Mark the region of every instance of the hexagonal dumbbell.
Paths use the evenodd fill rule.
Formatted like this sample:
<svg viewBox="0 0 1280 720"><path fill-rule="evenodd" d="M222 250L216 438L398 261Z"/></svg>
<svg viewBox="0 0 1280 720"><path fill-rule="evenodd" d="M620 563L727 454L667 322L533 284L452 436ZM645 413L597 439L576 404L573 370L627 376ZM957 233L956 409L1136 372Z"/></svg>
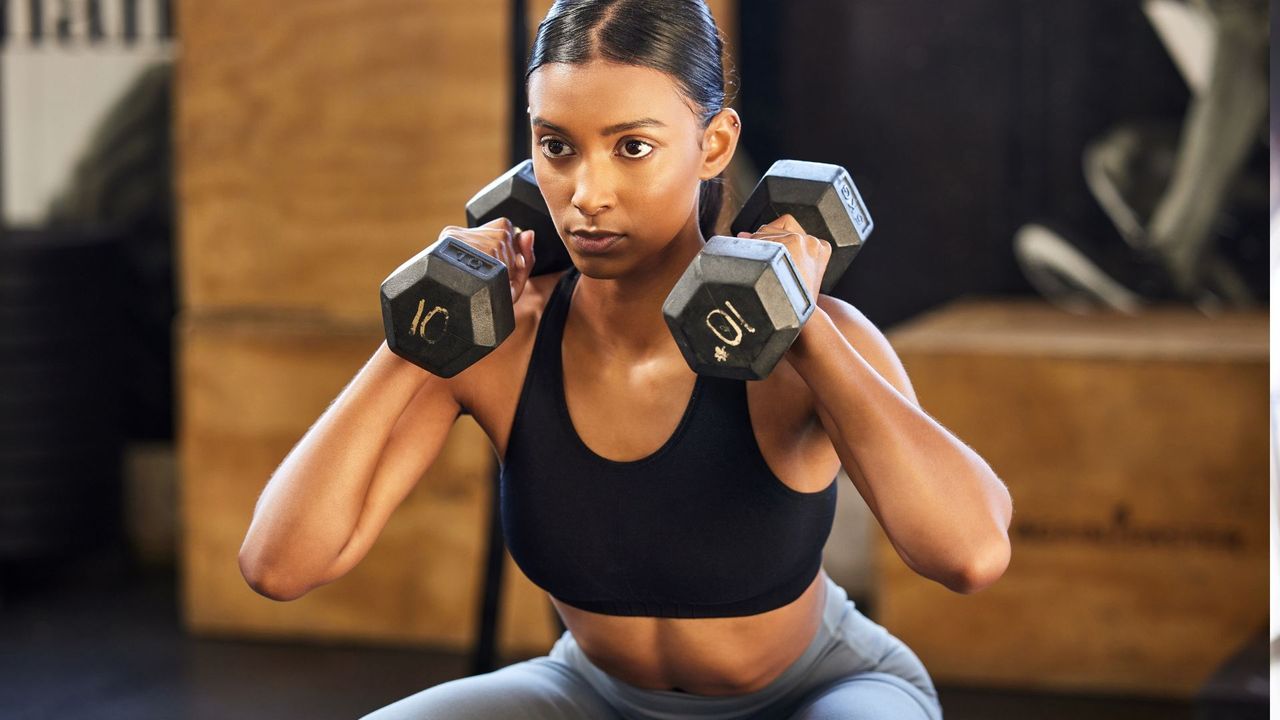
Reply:
<svg viewBox="0 0 1280 720"><path fill-rule="evenodd" d="M380 300L385 334L389 348L399 356L438 376L453 377L491 352L511 334L515 323L507 268L502 262L448 235L405 262L380 285ZM466 205L467 225L473 228L504 216L519 228L534 230L535 236L533 276L567 268L571 261L555 228L535 180L531 160L521 162L478 192Z"/></svg>
<svg viewBox="0 0 1280 720"><path fill-rule="evenodd" d="M737 379L759 380L767 377L790 346L816 307L782 243L715 235L691 263L663 304L664 318L689 366L698 374ZM820 290L829 292L856 255L875 226L848 172L837 165L789 160L776 162L759 182L731 226L734 232L754 232L762 225L790 212L809 234L832 243L832 252Z"/></svg>
<svg viewBox="0 0 1280 720"><path fill-rule="evenodd" d="M849 173L842 166L807 161L779 160L763 176L731 224L731 233L751 232L785 214L792 214L807 234L832 243L832 252L821 285L821 292L828 294L850 264L873 229L874 224Z"/></svg>

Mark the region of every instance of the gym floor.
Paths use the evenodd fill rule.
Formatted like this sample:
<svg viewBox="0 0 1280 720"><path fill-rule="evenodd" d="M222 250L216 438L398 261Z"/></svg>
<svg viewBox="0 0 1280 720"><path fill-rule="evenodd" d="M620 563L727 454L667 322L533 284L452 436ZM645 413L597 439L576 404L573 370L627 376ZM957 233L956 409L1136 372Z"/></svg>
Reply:
<svg viewBox="0 0 1280 720"><path fill-rule="evenodd" d="M420 689L467 674L467 655L427 650L196 638L188 636L179 624L177 578L171 571L136 571L116 556L107 553L53 569L0 567L0 694L0 717L12 720L164 719L225 720L354 718ZM1116 720L1179 720L1197 717L1189 703L1123 698L1086 697L991 691L939 685L947 720L1014 718Z"/></svg>

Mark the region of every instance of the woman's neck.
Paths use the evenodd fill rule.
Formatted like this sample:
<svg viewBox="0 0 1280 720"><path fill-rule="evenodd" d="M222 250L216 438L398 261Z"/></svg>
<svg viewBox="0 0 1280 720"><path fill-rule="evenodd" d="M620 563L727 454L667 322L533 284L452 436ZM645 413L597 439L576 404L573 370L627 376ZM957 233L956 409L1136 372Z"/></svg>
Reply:
<svg viewBox="0 0 1280 720"><path fill-rule="evenodd" d="M666 355L678 350L663 317L662 307L671 290L705 243L699 231L695 217L660 255L626 275L610 279L593 278L583 274L578 280L570 314L570 322L578 325L582 340L596 353L623 357L630 361L637 361L657 355Z"/></svg>

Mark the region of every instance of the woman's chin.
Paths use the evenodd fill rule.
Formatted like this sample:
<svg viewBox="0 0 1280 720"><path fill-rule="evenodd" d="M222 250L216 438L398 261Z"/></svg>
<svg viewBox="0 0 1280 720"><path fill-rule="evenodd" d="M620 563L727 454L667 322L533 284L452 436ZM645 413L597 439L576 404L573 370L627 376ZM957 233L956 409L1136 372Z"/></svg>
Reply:
<svg viewBox="0 0 1280 720"><path fill-rule="evenodd" d="M572 262L581 275L594 279L603 280L617 279L626 275L630 269L629 265L616 256L601 256L581 255L575 256L571 255Z"/></svg>

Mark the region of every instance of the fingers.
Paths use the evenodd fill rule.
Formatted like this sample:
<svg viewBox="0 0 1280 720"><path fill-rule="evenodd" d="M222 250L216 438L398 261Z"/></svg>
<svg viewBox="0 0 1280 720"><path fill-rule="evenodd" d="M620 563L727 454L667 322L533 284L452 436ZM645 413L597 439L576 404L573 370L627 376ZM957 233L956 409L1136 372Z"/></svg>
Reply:
<svg viewBox="0 0 1280 720"><path fill-rule="evenodd" d="M791 237L806 237L797 233L783 232L762 232L751 234L747 234L746 237L761 240L766 240L781 241L786 238Z"/></svg>
<svg viewBox="0 0 1280 720"><path fill-rule="evenodd" d="M792 214L787 213L768 223L762 225L756 233L739 233L738 237L780 241L789 236L795 235L802 241L816 242L820 253L830 253L830 244L824 240L807 234Z"/></svg>
<svg viewBox="0 0 1280 720"><path fill-rule="evenodd" d="M535 238L535 234L533 230L526 230L523 234L521 248L521 253L526 259L526 264L530 271L533 267L536 257L534 252Z"/></svg>
<svg viewBox="0 0 1280 720"><path fill-rule="evenodd" d="M521 270L527 278L528 272L532 266L528 248L529 242L529 237L533 231L523 230L518 230L518 234L513 239L513 249L515 253L516 266Z"/></svg>
<svg viewBox="0 0 1280 720"><path fill-rule="evenodd" d="M505 217L500 217L482 225L481 228L501 230L506 232L510 237L515 231L514 226L510 219Z"/></svg>
<svg viewBox="0 0 1280 720"><path fill-rule="evenodd" d="M514 237L510 248L514 256L514 263L511 274L513 302L517 301L526 287L532 272L534 259L533 250L534 232L530 230L519 230Z"/></svg>
<svg viewBox="0 0 1280 720"><path fill-rule="evenodd" d="M789 213L782 215L771 222L761 226L760 232L764 232L766 228L787 233L794 233L800 235L806 235L805 231L795 218Z"/></svg>
<svg viewBox="0 0 1280 720"><path fill-rule="evenodd" d="M785 215L773 222L763 225L756 233L740 232L736 236L740 238L772 241L786 244L789 237L802 244L811 244L815 247L818 254L829 256L832 250L830 243L811 235L807 235L791 215Z"/></svg>
<svg viewBox="0 0 1280 720"><path fill-rule="evenodd" d="M460 231L465 229L452 225L448 225L442 229L437 239L442 240L447 236L459 237Z"/></svg>
<svg viewBox="0 0 1280 720"><path fill-rule="evenodd" d="M496 259L507 267L511 280L522 285L531 274L535 258L534 249L535 234L533 230L516 227L509 218L500 217L473 228L462 228L455 226L446 226L440 234L441 239L448 235L459 239Z"/></svg>
<svg viewBox="0 0 1280 720"><path fill-rule="evenodd" d="M754 233L741 232L738 237L780 241L789 236L797 236L802 239L809 237L793 215L788 213L780 216L774 220L764 224Z"/></svg>

